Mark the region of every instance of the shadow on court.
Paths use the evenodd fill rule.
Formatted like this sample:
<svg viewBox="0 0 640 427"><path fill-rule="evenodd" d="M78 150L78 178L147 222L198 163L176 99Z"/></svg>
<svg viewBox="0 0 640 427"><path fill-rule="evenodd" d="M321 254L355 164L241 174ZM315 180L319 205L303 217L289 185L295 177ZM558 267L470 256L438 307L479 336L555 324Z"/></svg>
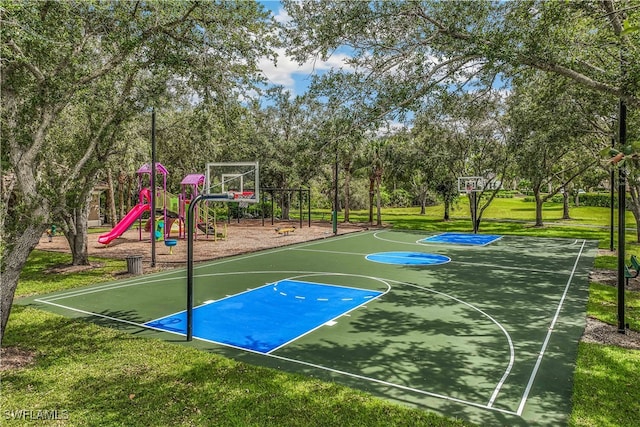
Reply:
<svg viewBox="0 0 640 427"><path fill-rule="evenodd" d="M194 306L217 305L243 313L242 320L212 309L218 318L209 336L186 344L183 335L152 330L143 326L184 312L186 296L184 274L156 275L78 291L41 296L35 303L40 307L74 316L82 316L100 325L169 340L244 361L339 382L372 393L380 397L466 419L482 425L555 425L567 423L577 346L584 327L589 272L597 249L595 242L505 236L485 246L475 246L422 241L429 233L406 231L377 231L350 235L198 265L195 273ZM318 308L307 300L312 293L303 287L292 298L300 299L278 311L278 300L268 300L275 314L266 321L249 310L266 311L250 298L264 299L254 290L286 281L382 293L364 304L351 306L316 325L310 326L262 354L227 345L217 330L230 329L248 341L258 340L257 331L268 334L303 324L306 314ZM367 255L383 252L443 255L451 261L432 265L408 265L369 261ZM314 298L329 301L320 291Z"/></svg>

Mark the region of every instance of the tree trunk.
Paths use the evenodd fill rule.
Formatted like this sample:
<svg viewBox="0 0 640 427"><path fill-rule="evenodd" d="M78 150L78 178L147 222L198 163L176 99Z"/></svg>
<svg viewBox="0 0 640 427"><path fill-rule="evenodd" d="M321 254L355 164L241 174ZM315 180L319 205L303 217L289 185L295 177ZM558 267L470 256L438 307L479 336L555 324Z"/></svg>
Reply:
<svg viewBox="0 0 640 427"><path fill-rule="evenodd" d="M350 179L351 175L348 167L345 168L344 185L344 222L347 223L350 221Z"/></svg>
<svg viewBox="0 0 640 427"><path fill-rule="evenodd" d="M130 175L127 175L127 184L125 194L126 206L126 210L122 212L122 217L126 216L125 215L125 212L129 212L132 208L133 207L131 193L132 195L132 189L135 178Z"/></svg>
<svg viewBox="0 0 640 427"><path fill-rule="evenodd" d="M448 198L445 198L444 201L444 213L443 220L445 221L449 221L450 219L450 202Z"/></svg>
<svg viewBox="0 0 640 427"><path fill-rule="evenodd" d="M123 170L120 170L118 174L118 216L117 221L119 222L125 215L125 198L128 198L128 194L125 189L125 184L128 180L127 176Z"/></svg>
<svg viewBox="0 0 640 427"><path fill-rule="evenodd" d="M636 222L636 241L640 244L640 186L637 184L633 185L629 179L628 182L628 188L631 200L627 203L627 207L632 213ZM624 193L622 196L624 197Z"/></svg>
<svg viewBox="0 0 640 427"><path fill-rule="evenodd" d="M89 214L88 203L84 207L74 210L73 223L68 225L65 235L69 244L72 255L72 265L90 265L89 261L88 246L88 235L87 231L88 227L88 212Z"/></svg>
<svg viewBox="0 0 640 427"><path fill-rule="evenodd" d="M563 215L562 219L566 220L570 220L569 203L569 196L568 192L565 187L563 194Z"/></svg>
<svg viewBox="0 0 640 427"><path fill-rule="evenodd" d="M30 224L23 230L21 234L11 241L15 244L11 248L3 250L3 262L2 279L0 282L0 316L1 320L0 331L0 345L4 336L20 274L31 252L35 248L47 226L46 224ZM39 213L33 212L36 216Z"/></svg>
<svg viewBox="0 0 640 427"><path fill-rule="evenodd" d="M290 208L291 204L290 197L290 192L286 191L282 191L282 202L281 207L282 215L282 219L287 220L291 219L290 218ZM283 188L287 188L286 183L283 187Z"/></svg>
<svg viewBox="0 0 640 427"><path fill-rule="evenodd" d="M536 205L536 212L535 227L542 227L543 225L543 217L542 215L543 201L540 194L540 191L539 187L534 189L534 193Z"/></svg>
<svg viewBox="0 0 640 427"><path fill-rule="evenodd" d="M375 177L370 175L369 179L370 183L369 184L369 223L373 225L373 208L374 204L375 184Z"/></svg>
<svg viewBox="0 0 640 427"><path fill-rule="evenodd" d="M377 199L376 203L377 207L377 218L376 225L378 226L382 226L381 215L381 197L380 184L381 184L378 180L376 183L376 193Z"/></svg>
<svg viewBox="0 0 640 427"><path fill-rule="evenodd" d="M118 223L119 219L117 218L114 185L112 177L111 170L107 167L107 182L108 186L107 201L109 212L110 221L112 228Z"/></svg>

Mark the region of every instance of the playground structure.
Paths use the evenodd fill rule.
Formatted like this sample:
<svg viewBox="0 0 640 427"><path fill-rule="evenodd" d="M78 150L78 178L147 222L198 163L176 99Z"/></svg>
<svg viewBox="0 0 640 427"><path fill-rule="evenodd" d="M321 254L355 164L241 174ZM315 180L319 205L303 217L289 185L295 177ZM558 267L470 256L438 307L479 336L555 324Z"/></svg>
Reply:
<svg viewBox="0 0 640 427"><path fill-rule="evenodd" d="M151 221L147 220L143 225L143 217L148 211L151 216L151 205L152 191L150 187L151 167L145 163L138 171L138 202L109 232L99 236L98 242L106 245L120 236L137 222L141 241L143 230L150 233L150 239L163 240L170 249L176 244L171 237L172 233L183 239L187 237L187 212L193 199L213 188L217 191L216 197L209 200L216 202L237 202L242 206L246 207L248 203L255 203L258 199L259 183L257 162L242 162L238 163L207 163L207 175L199 174L188 174L181 182L181 191L178 196L167 192L167 169L160 163L156 163L155 173L161 175L163 179L154 181L162 184L154 188L155 204L155 229L151 230ZM200 232L215 239L226 238L227 230L225 223L220 230L217 222L215 210L206 203L202 206L196 206L194 212L194 237Z"/></svg>
<svg viewBox="0 0 640 427"><path fill-rule="evenodd" d="M138 176L138 186L139 190L138 203L114 226L112 230L98 238L98 242L102 244L108 244L115 239L119 237L133 225L137 220L139 224L140 240L142 240L142 234L143 228L151 233L150 239L156 238L156 233L158 229L154 230L150 230L150 224L146 223L144 228L142 225L142 220L143 214L151 211L151 189L144 185L146 176L150 176L152 172L149 164L143 164L137 172ZM173 200L173 196L168 193L166 189L166 180L168 172L166 168L161 163L156 163L156 173L162 174L162 190L158 187L154 190L155 194L156 208L155 214L162 211L163 231L164 237L168 237L171 227L173 221L169 222L169 218L175 219L178 216L175 213L177 205Z"/></svg>
<svg viewBox="0 0 640 427"><path fill-rule="evenodd" d="M218 226L215 209L211 208L207 203L203 206L196 206L195 213L196 235L193 237L197 237L197 230L199 230L208 237L212 235L214 240L221 239L226 239L227 233L227 227L225 223L221 232ZM205 174L188 174L181 182L181 192L179 196L179 218L184 219L190 204L193 199L204 192L204 186L206 179ZM186 238L186 222L180 220L179 235L180 238Z"/></svg>

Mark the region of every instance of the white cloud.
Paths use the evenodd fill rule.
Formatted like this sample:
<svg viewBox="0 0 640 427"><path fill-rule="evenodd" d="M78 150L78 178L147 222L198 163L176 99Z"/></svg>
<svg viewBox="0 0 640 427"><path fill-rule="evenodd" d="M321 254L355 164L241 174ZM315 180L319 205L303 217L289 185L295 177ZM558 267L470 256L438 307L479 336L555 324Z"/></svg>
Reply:
<svg viewBox="0 0 640 427"><path fill-rule="evenodd" d="M303 81L309 82L312 75L317 74L322 74L331 69L348 68L346 62L350 56L343 54L335 54L326 61L316 60L312 60L299 64L287 56L285 49L277 49L278 56L277 65L266 59L260 61L259 66L271 83L278 85L283 85L285 88L293 90L296 88L296 82L304 84Z"/></svg>
<svg viewBox="0 0 640 427"><path fill-rule="evenodd" d="M276 49L277 57L277 64L275 65L267 59L263 58L258 65L270 82L275 85L281 85L297 94L296 91L304 91L306 87L310 82L313 75L320 75L331 69L349 69L345 61L349 59L348 55L335 53L327 61L315 60L308 61L303 64L299 64L287 56L286 49ZM282 6L279 1L262 1L262 3L267 9L271 11L275 21L285 25L291 18Z"/></svg>
<svg viewBox="0 0 640 427"><path fill-rule="evenodd" d="M265 5L271 10L274 17L275 21L281 24L284 24L290 21L291 21L291 17L283 7L280 7L280 2L265 2ZM274 7L269 7L273 3L274 3L278 5L277 10L277 12Z"/></svg>

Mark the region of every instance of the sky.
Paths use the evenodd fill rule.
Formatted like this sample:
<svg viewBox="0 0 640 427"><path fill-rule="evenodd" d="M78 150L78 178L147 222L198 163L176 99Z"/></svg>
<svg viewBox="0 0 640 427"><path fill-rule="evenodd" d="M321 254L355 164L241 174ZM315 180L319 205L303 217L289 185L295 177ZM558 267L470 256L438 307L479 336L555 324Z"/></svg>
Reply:
<svg viewBox="0 0 640 427"><path fill-rule="evenodd" d="M310 82L313 75L320 75L326 72L332 68L339 68L344 66L344 61L348 56L343 53L338 53L331 56L328 61L310 61L304 64L300 65L286 56L285 49L277 49L278 58L276 67L271 61L266 59L261 62L260 66L266 76L273 85L282 85L287 89L291 90L293 95L302 95L306 90ZM259 1L266 9L271 10L275 18L279 22L286 22L290 18L279 1Z"/></svg>

